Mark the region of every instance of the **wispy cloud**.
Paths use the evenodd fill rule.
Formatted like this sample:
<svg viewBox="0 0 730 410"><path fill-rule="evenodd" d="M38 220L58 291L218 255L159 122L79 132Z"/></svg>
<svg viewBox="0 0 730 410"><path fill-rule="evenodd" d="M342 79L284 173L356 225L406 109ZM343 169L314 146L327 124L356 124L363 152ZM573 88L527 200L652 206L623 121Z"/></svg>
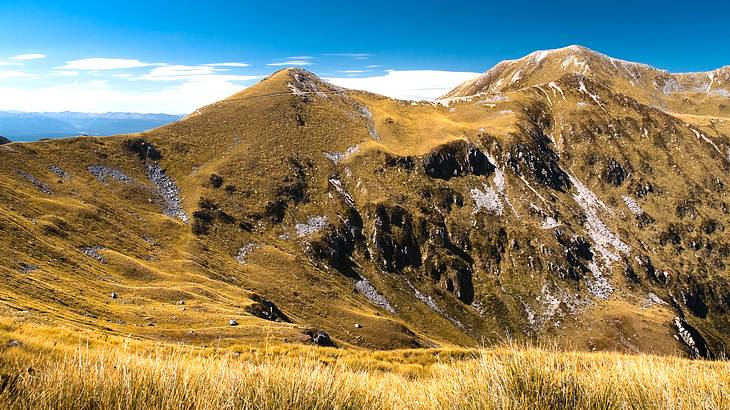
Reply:
<svg viewBox="0 0 730 410"><path fill-rule="evenodd" d="M327 78L325 79L336 85L349 88L368 91L395 98L411 100L425 100L436 99L463 82L480 75L480 73L470 72L459 72L428 70L390 70L385 75L368 77L352 78Z"/></svg>
<svg viewBox="0 0 730 410"><path fill-rule="evenodd" d="M23 61L32 60L43 59L47 57L45 54L34 53L31 53L27 54L22 54L12 57L9 58L12 60L16 60Z"/></svg>
<svg viewBox="0 0 730 410"><path fill-rule="evenodd" d="M309 60L314 59L314 57L305 55L301 56L294 56L286 57L287 60Z"/></svg>
<svg viewBox="0 0 730 410"><path fill-rule="evenodd" d="M24 71L16 70L0 70L0 79L28 79L38 77L36 74L29 73Z"/></svg>
<svg viewBox="0 0 730 410"><path fill-rule="evenodd" d="M89 71L94 70L107 70L126 69L165 65L163 64L156 64L146 63L136 59L101 58L87 58L77 60L67 61L64 66L56 67L57 69L80 70L85 70Z"/></svg>
<svg viewBox="0 0 730 410"><path fill-rule="evenodd" d="M312 65L314 64L310 61L304 60L286 60L288 61L276 62L267 64L267 66L307 66Z"/></svg>
<svg viewBox="0 0 730 410"><path fill-rule="evenodd" d="M351 74L355 74L368 72L370 70L341 70L340 73Z"/></svg>
<svg viewBox="0 0 730 410"><path fill-rule="evenodd" d="M214 63L204 64L204 66L215 67L250 67L251 65L246 63L232 62L226 62L224 63Z"/></svg>
<svg viewBox="0 0 730 410"><path fill-rule="evenodd" d="M69 77L78 76L80 72L76 71L60 70L56 70L51 72L51 76L58 77Z"/></svg>
<svg viewBox="0 0 730 410"><path fill-rule="evenodd" d="M170 65L168 66L156 67L149 72L134 78L135 79L157 81L195 81L199 82L210 81L246 81L261 78L261 76L226 74L220 74L229 70L227 69L217 68L206 65L189 66L185 65Z"/></svg>
<svg viewBox="0 0 730 410"><path fill-rule="evenodd" d="M362 53L326 53L325 56L340 57L345 57L354 59L359 60L363 60L367 59L372 56L370 55L372 54Z"/></svg>
<svg viewBox="0 0 730 410"><path fill-rule="evenodd" d="M370 69L382 67L381 65L367 65L366 68Z"/></svg>

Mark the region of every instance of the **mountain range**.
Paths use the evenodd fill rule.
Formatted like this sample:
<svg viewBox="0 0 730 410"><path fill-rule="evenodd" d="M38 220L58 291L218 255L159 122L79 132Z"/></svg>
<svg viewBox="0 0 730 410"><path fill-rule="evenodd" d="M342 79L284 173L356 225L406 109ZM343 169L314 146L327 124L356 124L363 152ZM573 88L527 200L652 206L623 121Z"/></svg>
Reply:
<svg viewBox="0 0 730 410"><path fill-rule="evenodd" d="M285 69L228 98L202 108L180 120L149 131L110 138L85 137L1 145L0 182L0 316L21 317L26 323L198 345L301 343L381 349L491 345L506 338L553 343L562 348L720 357L730 342L730 210L726 188L730 185L730 88L728 67L705 73L673 74L644 65L619 60L573 45L501 63L435 101L404 101L334 86L303 69Z"/></svg>
<svg viewBox="0 0 730 410"><path fill-rule="evenodd" d="M93 136L123 134L144 131L179 120L181 116L162 114L119 113L113 112L97 114L93 113L69 112L45 112L41 113L10 111L0 111L0 134L14 140L20 141L33 140L41 138L51 138L89 135Z"/></svg>

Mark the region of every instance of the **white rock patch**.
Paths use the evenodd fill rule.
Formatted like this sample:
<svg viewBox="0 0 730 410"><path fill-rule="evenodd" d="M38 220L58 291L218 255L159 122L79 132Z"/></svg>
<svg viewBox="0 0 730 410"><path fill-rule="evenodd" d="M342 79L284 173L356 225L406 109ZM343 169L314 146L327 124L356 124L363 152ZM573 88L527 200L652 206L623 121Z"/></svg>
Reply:
<svg viewBox="0 0 730 410"><path fill-rule="evenodd" d="M483 185L484 191L475 188L470 190L470 194L475 204L475 209L474 213L484 210L497 215L502 215L503 211L503 205L497 193L490 187L486 185Z"/></svg>
<svg viewBox="0 0 730 410"><path fill-rule="evenodd" d="M323 229L328 225L328 221L326 216L314 216L310 217L307 223L297 223L295 227L298 237L302 237L311 235Z"/></svg>
<svg viewBox="0 0 730 410"><path fill-rule="evenodd" d="M631 198L627 196L622 196L622 198L631 212L636 216L640 216L644 214L644 211L638 203Z"/></svg>

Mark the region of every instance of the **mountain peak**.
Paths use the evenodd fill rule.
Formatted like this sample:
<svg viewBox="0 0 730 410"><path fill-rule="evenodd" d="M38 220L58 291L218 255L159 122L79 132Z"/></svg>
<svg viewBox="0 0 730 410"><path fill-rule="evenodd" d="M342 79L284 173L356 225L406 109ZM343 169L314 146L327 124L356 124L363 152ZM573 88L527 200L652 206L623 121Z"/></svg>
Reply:
<svg viewBox="0 0 730 410"><path fill-rule="evenodd" d="M500 93L514 91L542 84L557 82L565 75L580 75L590 77L604 84L611 85L615 90L642 100L656 99L656 94L669 94L678 92L717 93L724 95L730 92L728 85L729 70L724 68L705 73L675 74L644 64L617 59L580 45L572 45L561 48L535 51L519 59L502 61L481 75L458 86L442 97L442 99L467 97L479 94Z"/></svg>

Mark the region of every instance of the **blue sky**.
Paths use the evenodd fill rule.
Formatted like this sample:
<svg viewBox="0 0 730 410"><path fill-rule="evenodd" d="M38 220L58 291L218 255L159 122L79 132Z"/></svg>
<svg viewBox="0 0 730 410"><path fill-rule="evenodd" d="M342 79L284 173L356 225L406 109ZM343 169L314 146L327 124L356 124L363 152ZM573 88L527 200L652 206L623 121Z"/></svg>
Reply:
<svg viewBox="0 0 730 410"><path fill-rule="evenodd" d="M711 70L730 63L730 5L726 2L637 2L617 1L600 5L585 1L504 2L476 1L373 1L350 3L341 1L253 2L124 1L118 2L0 0L0 108L30 111L56 110L165 112L182 113L224 97L285 66L299 65L329 79L367 78L360 82L343 82L381 89L392 87L395 97L428 97L488 69L501 60L520 57L536 50L580 44L620 59L642 62L675 72Z"/></svg>

